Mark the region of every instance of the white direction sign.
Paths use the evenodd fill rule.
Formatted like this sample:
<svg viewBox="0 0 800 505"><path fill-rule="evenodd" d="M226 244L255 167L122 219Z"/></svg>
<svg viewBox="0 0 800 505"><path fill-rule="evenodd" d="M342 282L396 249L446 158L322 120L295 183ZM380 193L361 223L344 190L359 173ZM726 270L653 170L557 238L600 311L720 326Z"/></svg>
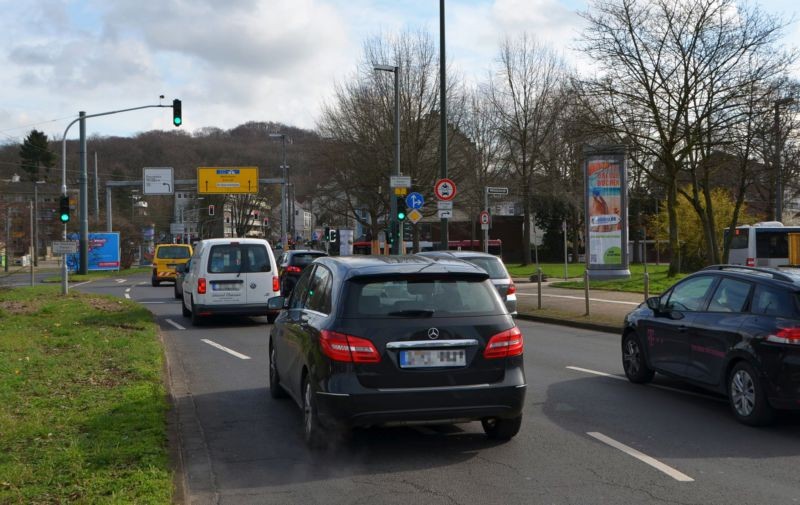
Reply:
<svg viewBox="0 0 800 505"><path fill-rule="evenodd" d="M170 223L170 234L175 235L179 235L185 233L185 227L184 223Z"/></svg>
<svg viewBox="0 0 800 505"><path fill-rule="evenodd" d="M411 176L390 176L390 188L411 188Z"/></svg>
<svg viewBox="0 0 800 505"><path fill-rule="evenodd" d="M78 252L78 241L53 241L52 244L52 253L56 255L69 254L73 254Z"/></svg>
<svg viewBox="0 0 800 505"><path fill-rule="evenodd" d="M510 192L509 191L507 187L486 187L486 190L487 194L496 195L506 195Z"/></svg>
<svg viewBox="0 0 800 505"><path fill-rule="evenodd" d="M437 202L437 209L440 210L452 210L453 208L453 202L451 201L446 201L440 200L438 201Z"/></svg>
<svg viewBox="0 0 800 505"><path fill-rule="evenodd" d="M441 218L452 218L453 212L452 210L438 210L438 217Z"/></svg>
<svg viewBox="0 0 800 505"><path fill-rule="evenodd" d="M143 193L147 195L170 195L174 194L174 180L172 167L144 167L143 172Z"/></svg>

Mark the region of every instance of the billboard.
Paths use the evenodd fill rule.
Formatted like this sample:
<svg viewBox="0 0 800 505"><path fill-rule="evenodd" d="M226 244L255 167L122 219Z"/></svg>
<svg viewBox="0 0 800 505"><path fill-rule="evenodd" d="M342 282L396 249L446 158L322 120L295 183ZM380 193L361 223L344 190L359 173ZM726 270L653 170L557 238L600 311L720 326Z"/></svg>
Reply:
<svg viewBox="0 0 800 505"><path fill-rule="evenodd" d="M610 149L606 151L598 150L587 152L584 163L587 266L589 270L606 270L608 274L625 276L629 275L626 243L628 234L627 225L626 162L625 150Z"/></svg>
<svg viewBox="0 0 800 505"><path fill-rule="evenodd" d="M120 240L118 232L100 232L96 233L89 233L88 238L88 271L120 270ZM76 272L80 266L79 253L66 255L67 265L70 271ZM68 239L73 240L79 240L79 236L76 232L68 235Z"/></svg>

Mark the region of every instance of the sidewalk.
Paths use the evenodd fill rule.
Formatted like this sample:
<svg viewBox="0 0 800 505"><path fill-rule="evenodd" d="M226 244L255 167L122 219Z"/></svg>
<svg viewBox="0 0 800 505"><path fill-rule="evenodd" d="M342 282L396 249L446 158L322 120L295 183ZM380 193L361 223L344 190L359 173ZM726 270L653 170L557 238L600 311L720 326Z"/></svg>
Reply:
<svg viewBox="0 0 800 505"><path fill-rule="evenodd" d="M551 282L559 282L564 279L556 279L542 283L542 294L541 309L538 308L538 288L537 283L524 278L514 278L517 289L518 310L519 318L618 333L622 330L625 315L636 308L644 299L644 294L611 291L589 290L589 316L586 315L586 301L584 289L569 289L550 287Z"/></svg>

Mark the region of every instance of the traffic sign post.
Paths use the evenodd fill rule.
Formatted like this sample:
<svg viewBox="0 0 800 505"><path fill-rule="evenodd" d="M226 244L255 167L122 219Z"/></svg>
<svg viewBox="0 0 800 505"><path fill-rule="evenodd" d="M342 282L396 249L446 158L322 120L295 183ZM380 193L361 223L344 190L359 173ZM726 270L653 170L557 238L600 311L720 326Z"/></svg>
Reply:
<svg viewBox="0 0 800 505"><path fill-rule="evenodd" d="M412 192L407 196L405 200L406 206L410 209L420 209L424 204L424 197L420 193L416 192Z"/></svg>
<svg viewBox="0 0 800 505"><path fill-rule="evenodd" d="M453 180L446 178L444 178L437 181L434 187L434 192L437 199L447 201L453 200L457 193L457 189L455 184Z"/></svg>
<svg viewBox="0 0 800 505"><path fill-rule="evenodd" d="M479 221L481 225L481 229L483 230L483 248L485 253L488 253L488 241L489 239L488 232L490 225L491 218L488 210L480 211L479 217Z"/></svg>
<svg viewBox="0 0 800 505"><path fill-rule="evenodd" d="M198 194L227 194L258 193L259 186L258 173L258 167L198 167L197 174Z"/></svg>
<svg viewBox="0 0 800 505"><path fill-rule="evenodd" d="M172 167L143 167L143 193L146 195L170 195L174 194L174 176Z"/></svg>
<svg viewBox="0 0 800 505"><path fill-rule="evenodd" d="M58 255L70 254L74 254L78 252L78 241L66 240L68 241L53 241L51 248L53 254Z"/></svg>
<svg viewBox="0 0 800 505"><path fill-rule="evenodd" d="M416 224L422 219L423 215L418 210L414 209L408 213L407 217L410 222L414 224Z"/></svg>
<svg viewBox="0 0 800 505"><path fill-rule="evenodd" d="M411 176L392 175L390 178L390 188L411 188Z"/></svg>

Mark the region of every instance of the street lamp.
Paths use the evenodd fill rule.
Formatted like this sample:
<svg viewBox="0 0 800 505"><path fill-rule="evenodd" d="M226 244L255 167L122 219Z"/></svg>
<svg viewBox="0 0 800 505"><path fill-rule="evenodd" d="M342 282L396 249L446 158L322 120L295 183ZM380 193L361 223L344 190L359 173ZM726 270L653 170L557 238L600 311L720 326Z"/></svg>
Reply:
<svg viewBox="0 0 800 505"><path fill-rule="evenodd" d="M375 65L374 70L379 71L392 72L394 75L394 166L393 175L400 176L400 125L399 102L399 66L381 65ZM389 193L390 201L390 232L394 235L395 240L391 241L391 254L399 254L400 246L400 242L399 238L402 234L397 221L397 202L390 183Z"/></svg>
<svg viewBox="0 0 800 505"><path fill-rule="evenodd" d="M283 181L281 185L281 238L282 250L285 251L288 249L287 224L288 213L287 202L287 187L288 177L286 159L286 143L287 135L284 133L270 133L269 138L281 138L282 142L283 161L281 165Z"/></svg>
<svg viewBox="0 0 800 505"><path fill-rule="evenodd" d="M42 184L46 184L46 180L33 181L34 193L34 197L33 210L34 214L33 225L33 256L32 260L34 265L38 267L38 259L40 248L39 246L38 235L39 228L38 223L39 218L38 205L38 185Z"/></svg>
<svg viewBox="0 0 800 505"><path fill-rule="evenodd" d="M783 205L783 188L782 179L781 158L782 144L780 130L780 107L784 105L791 105L795 100L791 97L786 97L774 101L774 121L773 125L774 131L774 153L773 151L776 182L775 187L776 191L775 200L775 221L782 221Z"/></svg>

